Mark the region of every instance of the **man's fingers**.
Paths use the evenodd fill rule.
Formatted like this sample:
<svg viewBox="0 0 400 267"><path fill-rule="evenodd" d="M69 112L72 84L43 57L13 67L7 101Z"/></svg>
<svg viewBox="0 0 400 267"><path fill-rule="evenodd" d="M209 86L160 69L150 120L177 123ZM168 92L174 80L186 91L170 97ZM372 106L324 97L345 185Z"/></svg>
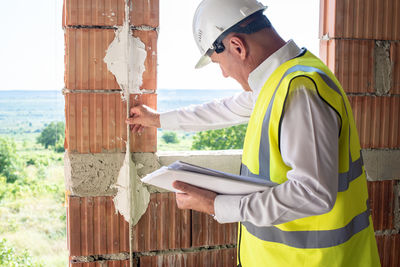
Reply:
<svg viewBox="0 0 400 267"><path fill-rule="evenodd" d="M128 117L130 118L126 118L125 123L129 125L138 124L139 124L138 119L135 117Z"/></svg>
<svg viewBox="0 0 400 267"><path fill-rule="evenodd" d="M185 193L176 193L176 202L179 209L186 209L188 208L186 204L186 201L188 198L190 196Z"/></svg>
<svg viewBox="0 0 400 267"><path fill-rule="evenodd" d="M140 106L135 106L131 108L129 113L131 117L132 116L136 114L139 114L140 112Z"/></svg>
<svg viewBox="0 0 400 267"><path fill-rule="evenodd" d="M174 181L172 185L174 188L178 190L186 193L185 189L186 189L185 185L186 185L185 183L178 181Z"/></svg>
<svg viewBox="0 0 400 267"><path fill-rule="evenodd" d="M217 195L215 192L210 191L202 189L180 181L174 181L172 185L176 189L177 189L183 193L176 193L176 202L179 209L192 209L209 214L215 214L214 206L214 202Z"/></svg>
<svg viewBox="0 0 400 267"><path fill-rule="evenodd" d="M141 126L140 124L135 124L134 126L133 124L132 132L136 132L134 133L138 132Z"/></svg>
<svg viewBox="0 0 400 267"><path fill-rule="evenodd" d="M179 181L174 181L172 185L174 188L179 190L185 193L191 194L189 193L196 193L200 191L198 190L202 190L196 187L186 183Z"/></svg>

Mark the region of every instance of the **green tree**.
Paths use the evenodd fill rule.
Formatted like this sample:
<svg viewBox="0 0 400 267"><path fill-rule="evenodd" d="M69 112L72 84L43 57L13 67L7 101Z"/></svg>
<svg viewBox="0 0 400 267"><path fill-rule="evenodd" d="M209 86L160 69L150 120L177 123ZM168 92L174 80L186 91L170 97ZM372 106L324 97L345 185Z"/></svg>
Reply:
<svg viewBox="0 0 400 267"><path fill-rule="evenodd" d="M240 125L222 129L214 130L210 130L196 133L193 138L192 149L195 150L212 150L235 149L243 149L244 138L246 133L247 124L243 125Z"/></svg>
<svg viewBox="0 0 400 267"><path fill-rule="evenodd" d="M1 175L5 177L7 182L9 183L13 183L18 177L18 173L20 169L20 166L19 161L17 157L16 150L16 146L15 142L11 139L0 138L0 177Z"/></svg>
<svg viewBox="0 0 400 267"><path fill-rule="evenodd" d="M41 132L37 139L37 143L42 144L46 149L50 147L51 147L59 152L64 151L63 146L60 145L60 140L63 140L65 137L65 124L62 122L52 122L44 128Z"/></svg>
<svg viewBox="0 0 400 267"><path fill-rule="evenodd" d="M41 264L33 261L32 257L27 250L25 250L21 252L17 252L14 247L11 247L9 243L8 243L6 239L2 239L1 241L0 239L0 266L19 267L17 266L32 267L37 267L44 266Z"/></svg>
<svg viewBox="0 0 400 267"><path fill-rule="evenodd" d="M166 142L164 143L171 143L175 144L180 142L179 141L176 133L174 132L164 132L161 138Z"/></svg>

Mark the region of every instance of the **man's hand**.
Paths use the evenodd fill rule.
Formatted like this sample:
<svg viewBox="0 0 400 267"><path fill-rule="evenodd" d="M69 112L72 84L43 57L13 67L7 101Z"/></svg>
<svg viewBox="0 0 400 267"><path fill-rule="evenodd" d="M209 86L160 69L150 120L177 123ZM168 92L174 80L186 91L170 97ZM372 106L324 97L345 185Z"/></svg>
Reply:
<svg viewBox="0 0 400 267"><path fill-rule="evenodd" d="M130 128L132 132L142 132L145 126L146 127L155 127L160 128L160 115L154 110L147 106L143 105L137 105L139 106L132 107L130 110L130 117L125 120L126 124L130 125Z"/></svg>
<svg viewBox="0 0 400 267"><path fill-rule="evenodd" d="M212 215L215 215L214 206L214 201L217 195L215 192L210 191L202 189L180 181L175 181L173 184L174 189L175 188L185 193L176 193L176 200L178 208L183 209L190 209L205 213Z"/></svg>

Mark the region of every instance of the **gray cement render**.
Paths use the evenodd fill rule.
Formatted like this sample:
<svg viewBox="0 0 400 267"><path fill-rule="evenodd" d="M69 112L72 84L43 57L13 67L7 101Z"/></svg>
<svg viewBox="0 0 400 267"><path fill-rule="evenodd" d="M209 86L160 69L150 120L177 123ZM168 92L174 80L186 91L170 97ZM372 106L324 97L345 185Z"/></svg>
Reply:
<svg viewBox="0 0 400 267"><path fill-rule="evenodd" d="M135 163L137 171L139 178L143 178L146 175L160 168L161 166L158 156L154 153L133 153L132 156L133 162Z"/></svg>
<svg viewBox="0 0 400 267"><path fill-rule="evenodd" d="M81 196L105 196L114 195L117 193L117 189L113 187L117 180L118 175L124 159L124 153L115 153L109 154L105 153L95 154L75 154L66 152L64 156L65 178L66 189L70 191L72 195Z"/></svg>
<svg viewBox="0 0 400 267"><path fill-rule="evenodd" d="M392 67L390 57L390 42L386 41L376 41L374 51L374 83L375 81L374 87L378 96L388 94L391 86L391 75Z"/></svg>
<svg viewBox="0 0 400 267"><path fill-rule="evenodd" d="M73 154L65 153L65 169L66 189L76 196L100 196L115 195L117 191L113 186L117 180L118 174L123 162L124 154L120 153L80 154ZM133 153L132 158L135 164L139 178L143 178L147 174L152 172L158 169L162 166L166 166L177 160L183 161L205 167L236 174L239 174L242 150L226 150L224 151L189 151L169 152L147 153ZM400 150L386 150L382 149L378 150L364 149L363 152L364 164L368 180L372 181L381 180L391 180L395 179L400 180ZM165 190L149 186L148 188L149 192L165 192Z"/></svg>
<svg viewBox="0 0 400 267"><path fill-rule="evenodd" d="M364 162L364 166L366 171L368 180L372 181L381 180L400 180L400 150L391 150L381 149L377 150L365 149L362 152Z"/></svg>

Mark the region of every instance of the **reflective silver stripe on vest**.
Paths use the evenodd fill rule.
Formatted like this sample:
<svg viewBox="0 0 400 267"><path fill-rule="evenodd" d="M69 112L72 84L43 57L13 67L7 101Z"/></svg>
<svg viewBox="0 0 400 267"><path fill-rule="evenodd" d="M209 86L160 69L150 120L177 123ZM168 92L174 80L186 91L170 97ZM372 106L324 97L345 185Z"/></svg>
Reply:
<svg viewBox="0 0 400 267"><path fill-rule="evenodd" d="M362 157L360 154L360 158L354 162L351 162L349 167L349 171L344 173L339 173L338 182L338 192L343 192L347 190L351 182L357 178L363 173L363 168L362 170L363 162ZM242 163L241 166L241 172L240 172L242 176L255 177L263 179L265 179L265 176L257 175L252 173L245 164Z"/></svg>
<svg viewBox="0 0 400 267"><path fill-rule="evenodd" d="M360 176L363 172L363 162L361 152L360 153L360 158L358 159L354 162L350 162L349 165L349 171L344 173L339 173L339 177L338 192L342 192L347 190L350 184L350 182L354 180Z"/></svg>
<svg viewBox="0 0 400 267"><path fill-rule="evenodd" d="M278 84L269 103L263 120L259 152L259 175L253 174L246 165L242 164L241 167L241 175L252 177L256 177L270 181L270 152L268 131L272 109L272 107L276 93L283 79L290 74L297 71L318 73L323 80L330 88L336 92L343 98L340 90L333 80L321 70L317 68L308 66L298 65L292 67L285 72ZM351 181L360 176L363 172L362 166L363 164L362 158L360 152L360 158L353 162L349 150L349 170L344 173L339 173L338 182L338 191L342 192L347 190ZM349 139L350 137L350 131L349 133ZM347 115L347 108L346 113Z"/></svg>
<svg viewBox="0 0 400 267"><path fill-rule="evenodd" d="M363 212L355 217L344 227L332 230L308 231L284 231L274 226L268 227L258 227L248 222L244 222L242 223L246 228L249 233L264 241L280 243L292 247L306 249L333 247L344 243L356 234L365 229L369 226L370 207L367 200L367 209Z"/></svg>

